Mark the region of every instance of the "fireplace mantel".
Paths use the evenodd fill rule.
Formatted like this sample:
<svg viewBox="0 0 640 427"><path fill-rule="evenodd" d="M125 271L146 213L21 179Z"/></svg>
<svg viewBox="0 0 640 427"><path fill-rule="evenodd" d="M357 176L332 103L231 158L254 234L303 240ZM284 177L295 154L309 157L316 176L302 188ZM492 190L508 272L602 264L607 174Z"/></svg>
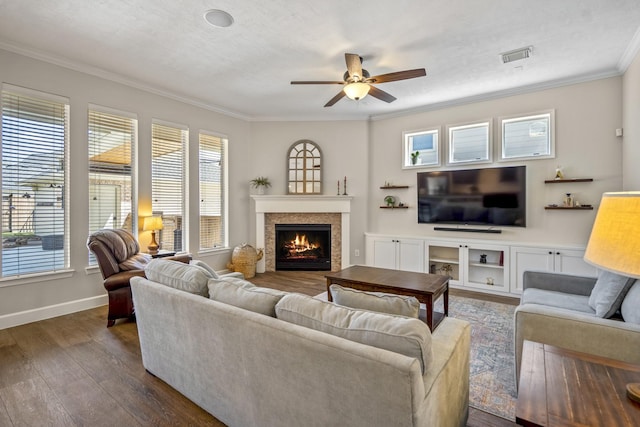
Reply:
<svg viewBox="0 0 640 427"><path fill-rule="evenodd" d="M341 213L341 268L347 268L350 264L350 213L352 196L303 195L250 195L255 202L256 220L256 248L265 248L265 213ZM256 265L256 270L259 274L265 271L265 260L264 258Z"/></svg>

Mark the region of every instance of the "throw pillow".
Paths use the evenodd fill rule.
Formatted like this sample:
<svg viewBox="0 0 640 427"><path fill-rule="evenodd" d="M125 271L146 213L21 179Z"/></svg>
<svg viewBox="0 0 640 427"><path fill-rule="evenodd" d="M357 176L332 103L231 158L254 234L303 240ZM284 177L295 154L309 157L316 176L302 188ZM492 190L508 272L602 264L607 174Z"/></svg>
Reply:
<svg viewBox="0 0 640 427"><path fill-rule="evenodd" d="M200 260L191 260L189 264L197 266L205 270L209 276L211 278L218 279L219 277L215 270L213 269L207 264Z"/></svg>
<svg viewBox="0 0 640 427"><path fill-rule="evenodd" d="M604 318L609 318L615 314L620 307L625 296L635 279L623 276L607 271L600 271L598 278L589 298L589 306L596 311L596 316Z"/></svg>
<svg viewBox="0 0 640 427"><path fill-rule="evenodd" d="M331 295L333 300L336 304L348 307L367 310L410 317L418 318L420 309L420 302L414 297L396 295L378 292L367 292L332 284L330 288Z"/></svg>
<svg viewBox="0 0 640 427"><path fill-rule="evenodd" d="M178 261L159 259L153 259L147 265L145 269L145 275L147 279L168 286L191 293L204 296L208 296L208 291L207 286L209 278L205 271L199 267L183 263Z"/></svg>
<svg viewBox="0 0 640 427"><path fill-rule="evenodd" d="M637 324L640 324L640 281L636 280L627 293L627 295L625 296L621 306L621 313L624 320L626 322Z"/></svg>
<svg viewBox="0 0 640 427"><path fill-rule="evenodd" d="M258 287L248 282L251 286L244 285L238 281L224 280L215 281L210 279L209 286L209 295L210 299L251 311L274 317L276 317L275 306L286 293L278 290L267 288Z"/></svg>
<svg viewBox="0 0 640 427"><path fill-rule="evenodd" d="M420 363L423 375L429 368L432 360L432 350L431 333L427 325L419 319L355 309L338 305L301 294L288 294L281 299L276 306L276 314L279 319L344 338L349 340L384 349L418 359Z"/></svg>

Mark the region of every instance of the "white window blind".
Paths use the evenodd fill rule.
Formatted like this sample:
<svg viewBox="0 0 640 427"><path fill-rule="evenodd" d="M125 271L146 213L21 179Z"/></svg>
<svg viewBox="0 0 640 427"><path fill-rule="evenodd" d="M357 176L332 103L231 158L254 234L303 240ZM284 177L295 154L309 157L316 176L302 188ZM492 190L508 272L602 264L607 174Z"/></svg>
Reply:
<svg viewBox="0 0 640 427"><path fill-rule="evenodd" d="M502 159L527 158L546 158L553 157L553 126L552 113L541 114L528 116L511 118L502 120Z"/></svg>
<svg viewBox="0 0 640 427"><path fill-rule="evenodd" d="M43 272L51 272L68 268L68 249L66 195L66 153L68 142L69 99L5 85L2 91L2 231L3 235L2 264L2 277L8 277Z"/></svg>
<svg viewBox="0 0 640 427"><path fill-rule="evenodd" d="M135 214L132 210L132 155L137 133L137 120L131 117L126 117L115 113L98 110L95 106L88 113L89 209L89 234L104 228L122 228L134 233L133 225ZM96 264L95 258L90 253L89 264Z"/></svg>
<svg viewBox="0 0 640 427"><path fill-rule="evenodd" d="M225 226L226 221L224 208L225 194L225 177L224 160L226 140L222 138L204 133L199 134L199 181L200 203L200 249L209 249L221 247L226 245Z"/></svg>
<svg viewBox="0 0 640 427"><path fill-rule="evenodd" d="M154 122L152 126L152 206L153 214L161 217L163 221L163 227L157 239L161 249L178 252L184 249L184 237L185 179L185 152L188 139L188 130L177 126Z"/></svg>
<svg viewBox="0 0 640 427"><path fill-rule="evenodd" d="M490 123L485 122L459 126L449 127L449 163L460 163L483 162L490 160Z"/></svg>

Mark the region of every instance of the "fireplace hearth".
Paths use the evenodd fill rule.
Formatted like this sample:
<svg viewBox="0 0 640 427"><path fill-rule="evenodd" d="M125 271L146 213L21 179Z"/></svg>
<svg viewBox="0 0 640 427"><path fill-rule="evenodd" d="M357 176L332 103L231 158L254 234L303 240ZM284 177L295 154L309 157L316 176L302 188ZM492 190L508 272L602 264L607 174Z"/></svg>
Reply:
<svg viewBox="0 0 640 427"><path fill-rule="evenodd" d="M275 264L276 270L302 270L331 271L331 224L275 224Z"/></svg>

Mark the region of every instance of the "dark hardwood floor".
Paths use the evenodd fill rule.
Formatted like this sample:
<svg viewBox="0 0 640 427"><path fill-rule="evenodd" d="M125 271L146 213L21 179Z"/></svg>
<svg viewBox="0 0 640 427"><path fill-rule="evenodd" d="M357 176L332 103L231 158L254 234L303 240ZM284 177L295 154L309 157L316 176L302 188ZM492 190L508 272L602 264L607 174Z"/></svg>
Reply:
<svg viewBox="0 0 640 427"><path fill-rule="evenodd" d="M106 306L8 329L0 330L0 426L223 426L223 424L157 378L147 373L142 365L136 325L128 321L118 321L114 327L106 328ZM250 280L257 285L315 295L326 289L323 272L279 272L260 274ZM469 427L503 426L516 426L513 422L470 408ZM515 304L514 299L466 293L464 296L472 296ZM462 294L453 289L452 294Z"/></svg>

